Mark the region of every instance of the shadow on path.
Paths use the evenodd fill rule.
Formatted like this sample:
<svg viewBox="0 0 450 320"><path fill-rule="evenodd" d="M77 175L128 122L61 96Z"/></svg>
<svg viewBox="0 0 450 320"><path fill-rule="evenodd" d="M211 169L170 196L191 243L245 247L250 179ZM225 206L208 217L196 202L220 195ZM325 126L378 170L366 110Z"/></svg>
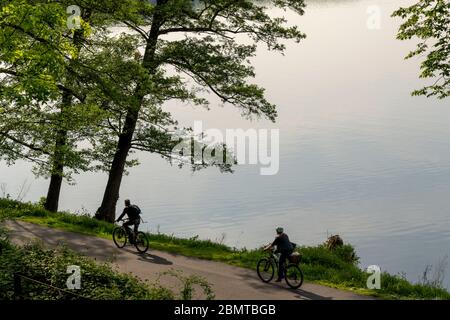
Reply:
<svg viewBox="0 0 450 320"><path fill-rule="evenodd" d="M130 253L136 255L140 261L161 265L173 265L173 262L170 261L164 258L150 253L146 253L142 254L131 249L122 249Z"/></svg>
<svg viewBox="0 0 450 320"><path fill-rule="evenodd" d="M298 293L297 297L301 299L314 300L332 300L332 297L326 297L307 291L304 290L300 288L296 290L293 291Z"/></svg>

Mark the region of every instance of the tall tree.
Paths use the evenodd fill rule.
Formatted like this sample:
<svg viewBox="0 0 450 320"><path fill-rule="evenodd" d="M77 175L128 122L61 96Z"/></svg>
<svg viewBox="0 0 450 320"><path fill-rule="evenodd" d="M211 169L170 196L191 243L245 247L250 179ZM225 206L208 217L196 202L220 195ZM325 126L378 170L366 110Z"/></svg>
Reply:
<svg viewBox="0 0 450 320"><path fill-rule="evenodd" d="M84 96L77 88L77 80L72 76L71 67L78 57L89 30L88 25L82 22L89 18L91 11L84 11L78 30L69 30L67 26L67 5L62 1L9 1L2 3L0 14L0 74L1 78L0 89L0 103L3 107L0 116L0 157L11 163L18 159L26 159L36 163L35 172L50 178L45 207L52 212L57 210L63 177L70 178L72 173L88 169L89 162L87 149L78 147L78 143L92 136L93 125L102 113L94 106L86 104Z"/></svg>
<svg viewBox="0 0 450 320"><path fill-rule="evenodd" d="M421 78L432 78L433 83L420 89L414 91L412 95L424 95L428 97L435 96L442 99L450 95L450 0L421 0L409 7L397 9L393 14L394 17L400 17L406 21L400 26L397 38L401 40L416 38L420 39L416 49L412 51L407 55L407 59L418 56L426 56L421 65Z"/></svg>
<svg viewBox="0 0 450 320"><path fill-rule="evenodd" d="M0 81L0 157L11 163L19 159L29 160L36 164L34 173L50 178L45 207L51 211L57 211L63 178L70 180L73 173L90 170L110 170L116 141L120 135L128 106L133 99L139 73L145 73L140 60L135 57L139 39L127 33L117 37L108 29L119 22L114 15L121 17L134 11L138 2L134 0L111 0L99 2L90 0L61 1L15 0L1 3L0 20ZM189 94L173 86L177 79L163 78L153 90L154 97L143 102L142 112L135 133L132 148L158 153L167 159L172 159L172 148L180 141L171 134L177 122L155 105L168 97L184 99ZM68 30L66 9L73 4L78 5L80 16L78 29ZM136 164L136 160L127 160L126 167ZM169 82L173 85L167 90L166 86Z"/></svg>
<svg viewBox="0 0 450 320"><path fill-rule="evenodd" d="M143 54L140 63L142 72L137 75L134 89L125 113L125 118L119 130L120 133L109 172L108 180L99 212L102 219L113 221L121 183L127 158L133 143L137 127L145 105L154 106L158 111L161 104L173 97L191 101L196 104L208 106L208 101L200 97L199 92L207 91L216 95L225 103L239 108L245 117L262 116L274 121L277 115L275 106L264 98L264 89L248 82L255 74L249 59L255 55L259 43L265 44L268 50L283 52L285 48L282 40L294 40L298 42L305 37L296 26L289 26L285 18L272 16L271 9L292 10L299 14L304 14L304 2L300 0L273 0L269 1L233 0L201 0L197 6L193 6L191 0L158 0L150 2L136 0L134 10L118 13L114 16L130 29L140 38Z"/></svg>

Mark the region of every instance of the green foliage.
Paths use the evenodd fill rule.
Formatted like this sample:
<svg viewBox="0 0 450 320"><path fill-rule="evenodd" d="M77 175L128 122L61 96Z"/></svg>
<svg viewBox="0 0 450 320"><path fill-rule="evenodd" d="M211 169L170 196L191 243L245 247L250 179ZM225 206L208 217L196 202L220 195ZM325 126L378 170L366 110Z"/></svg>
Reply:
<svg viewBox="0 0 450 320"><path fill-rule="evenodd" d="M66 9L71 1L21 0L0 2L0 158L11 164L20 159L25 159L36 163L34 172L38 175L69 178L82 171L103 170L122 175L126 167L139 164L137 159L129 159L128 155L136 150L157 153L169 160L181 158L172 151L179 141L173 134L179 129L177 121L162 106L169 101L187 103L208 108L213 96L237 108L246 118L263 117L275 121L277 116L276 107L265 98L265 90L249 81L256 75L250 60L256 54L258 45L265 45L268 50L284 52L286 39L299 42L306 36L295 26L289 26L285 18L269 16L269 8L276 7L303 14L304 0L274 0L265 2L225 0L204 0L199 7L194 7L191 0L164 0L152 5L149 1L133 0L82 1L76 3L81 9L81 30L68 30ZM224 172L230 172L231 163L218 162L197 164L193 159L184 162L195 170L214 165ZM127 32L119 34L111 32L111 26L126 25ZM106 189L105 198L119 191ZM53 194L49 201L59 196Z"/></svg>
<svg viewBox="0 0 450 320"><path fill-rule="evenodd" d="M35 164L34 173L47 177L53 174L62 175L70 180L72 174L91 169L88 149L82 146L82 142L86 143L95 133L96 124L104 117L100 106L86 102L79 87L79 80L74 77L73 64L79 55L81 38L90 36L90 26L83 21L80 29L75 32L67 28L67 15L66 11L69 1L34 1L15 0L0 3L0 104L2 111L0 119L0 159L6 160L10 164L19 159L27 159Z"/></svg>
<svg viewBox="0 0 450 320"><path fill-rule="evenodd" d="M336 255L342 260L348 263L351 263L356 264L359 262L359 258L356 253L354 247L348 244L347 244L340 246L336 247L333 251L335 255Z"/></svg>
<svg viewBox="0 0 450 320"><path fill-rule="evenodd" d="M170 270L160 274L160 278L164 276L169 276L177 278L182 283L182 287L180 291L179 298L181 300L191 300L195 297L201 298L207 300L213 300L215 296L211 287L209 283L202 277L196 275L184 276L181 272L174 270ZM201 287L202 292L196 295L195 287Z"/></svg>
<svg viewBox="0 0 450 320"><path fill-rule="evenodd" d="M400 27L397 39L404 40L417 38L421 41L415 50L411 51L406 58L419 57L426 56L425 60L421 64L421 78L429 78L433 79L434 83L421 89L414 91L412 95L436 96L441 99L450 95L450 39L449 35L450 31L450 2L447 0L420 0L415 4L406 8L401 8L394 12L393 16L403 18L404 22Z"/></svg>
<svg viewBox="0 0 450 320"><path fill-rule="evenodd" d="M350 265L355 265L353 261L348 261L346 256L344 259L341 251L335 250L329 250L322 245L315 247L303 247L298 250L302 253L302 261L307 264L324 266L331 269L337 270L346 268ZM353 249L350 245L346 245L346 247L353 251Z"/></svg>
<svg viewBox="0 0 450 320"><path fill-rule="evenodd" d="M450 299L450 293L444 289L436 286L420 284L412 284L406 280L403 276L397 275L391 275L385 272L381 275L382 283L382 287L381 292L386 293L393 298L406 297L410 299Z"/></svg>
<svg viewBox="0 0 450 320"><path fill-rule="evenodd" d="M20 273L29 278L39 281L39 283L23 278L22 283L23 298L37 300L74 299L85 298L99 300L164 300L173 299L173 295L170 291L159 286L150 286L132 276L118 273L108 264L101 265L86 257L78 255L63 247L53 250L47 250L37 243L33 243L20 248L8 244L0 256L0 268L2 272L0 276L0 300L13 299L13 273ZM68 276L67 267L71 265L76 265L80 267L81 273L81 289L75 292L77 297L65 291L61 291L54 288L65 289ZM53 288L46 285L51 285Z"/></svg>
<svg viewBox="0 0 450 320"><path fill-rule="evenodd" d="M178 124L169 112L163 110L162 106L169 101L175 103L179 102L209 108L210 98L216 96L224 103L237 107L245 117L262 116L274 121L277 114L274 106L264 98L264 89L248 82L256 75L249 59L255 55L258 43L265 44L270 50L283 51L285 47L281 42L285 40L299 41L305 37L296 27L288 27L285 19L269 17L267 10L272 5L303 14L304 1L269 1L257 4L253 1L215 0L202 1L199 8L193 7L191 0L173 1L159 1L156 5L143 1L128 1L128 5L107 12L119 23L124 23L133 34L125 33L113 35L105 30L95 36L95 46L78 61L91 68L80 68L79 76L83 78L88 98L109 111L107 122L98 135L95 148L101 170L109 170L110 160L117 151L117 139L126 140L129 128L134 136L125 148L157 153L169 160L180 159L171 153L178 141L173 136ZM228 172L230 166L218 163L213 163L222 170ZM194 170L205 167L186 161ZM248 44L241 44L239 38L247 38ZM136 164L132 159L127 164Z"/></svg>
<svg viewBox="0 0 450 320"><path fill-rule="evenodd" d="M39 207L44 208L44 206L46 202L47 198L46 200L46 197L41 197L38 202L37 205Z"/></svg>

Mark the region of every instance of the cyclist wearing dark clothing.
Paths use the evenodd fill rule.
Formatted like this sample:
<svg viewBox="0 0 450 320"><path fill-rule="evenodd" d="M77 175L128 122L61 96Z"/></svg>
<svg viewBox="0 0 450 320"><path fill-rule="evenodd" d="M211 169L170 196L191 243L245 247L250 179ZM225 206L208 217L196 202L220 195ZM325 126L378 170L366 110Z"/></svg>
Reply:
<svg viewBox="0 0 450 320"><path fill-rule="evenodd" d="M141 211L138 206L134 205L131 205L131 203L129 199L125 200L125 207L122 213L116 221L117 222L121 221L124 216L127 215L128 217L128 221L124 222L123 226L124 226L127 231L131 243L134 243L134 239L131 237L131 233L129 228L130 226L134 226L134 234L137 234L141 219L140 215Z"/></svg>
<svg viewBox="0 0 450 320"><path fill-rule="evenodd" d="M276 245L276 253L280 253L278 273L278 279L275 281L280 282L284 277L284 267L289 256L293 253L294 247L290 241L288 235L284 233L284 229L280 227L276 229L277 235L273 243L265 248L267 250L272 249Z"/></svg>

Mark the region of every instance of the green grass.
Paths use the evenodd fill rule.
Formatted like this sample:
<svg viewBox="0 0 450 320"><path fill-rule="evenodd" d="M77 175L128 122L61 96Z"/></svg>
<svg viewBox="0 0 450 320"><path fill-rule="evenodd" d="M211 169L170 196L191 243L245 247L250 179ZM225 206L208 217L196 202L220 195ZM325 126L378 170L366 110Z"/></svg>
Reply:
<svg viewBox="0 0 450 320"><path fill-rule="evenodd" d="M370 295L385 299L450 299L450 293L442 288L427 285L413 284L400 276L383 273L381 277L381 290L370 290L366 288L367 274L358 267L358 259L352 246L347 244L335 250L331 251L322 245L311 247L299 247L302 257L302 262L301 266L304 272L306 281L313 282L361 294ZM74 232L92 235L110 239L115 226L109 223L98 221L86 215L76 215L68 213L49 213L37 205L26 203L26 204L0 198L0 218L18 219L46 226ZM263 253L259 250L239 250L207 240L200 240L196 237L189 239L182 239L162 234L149 234L151 248L192 257L222 262L236 266L254 269L258 260L262 257Z"/></svg>

